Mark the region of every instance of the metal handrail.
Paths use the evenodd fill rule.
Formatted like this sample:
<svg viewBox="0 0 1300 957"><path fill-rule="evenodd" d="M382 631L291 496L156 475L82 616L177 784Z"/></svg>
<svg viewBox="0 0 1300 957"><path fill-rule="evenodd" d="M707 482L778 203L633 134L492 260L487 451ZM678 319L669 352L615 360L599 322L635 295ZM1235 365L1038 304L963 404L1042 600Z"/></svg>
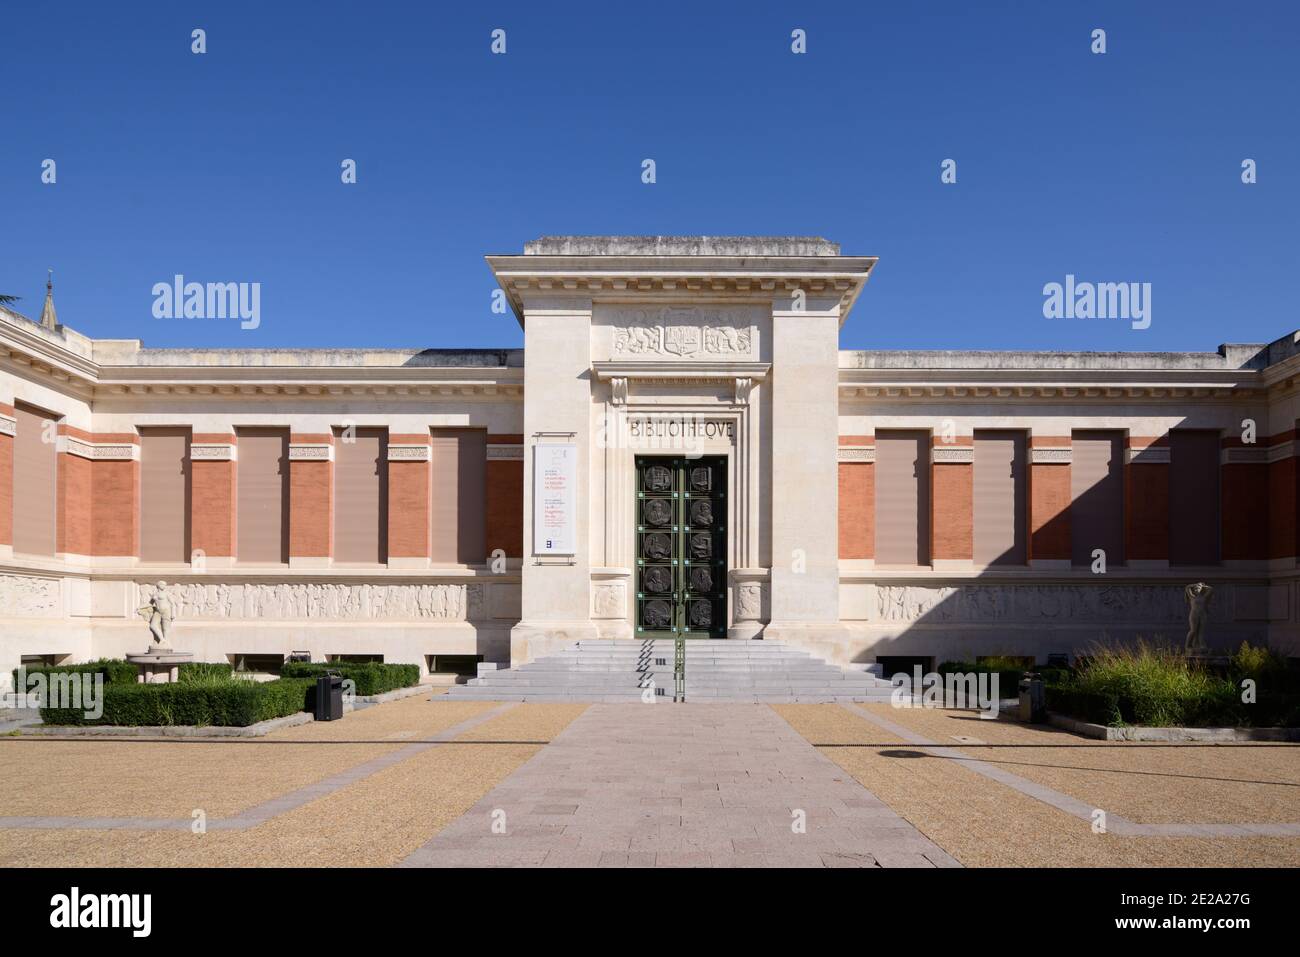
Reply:
<svg viewBox="0 0 1300 957"><path fill-rule="evenodd" d="M686 649L686 637L679 633L674 637L674 649L675 653L674 668L674 702L685 702L685 686L686 678L685 671Z"/></svg>

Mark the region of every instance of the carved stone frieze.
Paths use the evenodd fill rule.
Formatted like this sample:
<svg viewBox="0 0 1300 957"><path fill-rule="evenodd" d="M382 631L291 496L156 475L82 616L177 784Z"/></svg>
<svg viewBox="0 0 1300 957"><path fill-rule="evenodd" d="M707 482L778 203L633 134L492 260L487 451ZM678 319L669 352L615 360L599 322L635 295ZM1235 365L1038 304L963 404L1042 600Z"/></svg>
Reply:
<svg viewBox="0 0 1300 957"><path fill-rule="evenodd" d="M460 621L475 620L483 616L485 586L481 584L283 583L219 583L187 582L167 585L168 594L180 620L339 619L343 620L400 619ZM142 601L148 601L155 589L151 583L140 583L139 590Z"/></svg>
<svg viewBox="0 0 1300 957"><path fill-rule="evenodd" d="M634 309L622 314L615 329L614 354L619 357L662 357L720 359L753 357L754 351L753 326L719 314L710 315L697 309L664 307L657 309Z"/></svg>
<svg viewBox="0 0 1300 957"><path fill-rule="evenodd" d="M1103 585L1068 584L1056 585L1013 585L992 584L951 586L871 585L873 596L867 608L874 621L908 623L986 622L1094 622L1103 627L1108 622L1175 626L1185 624L1187 615L1182 585ZM1222 616L1225 602L1214 615Z"/></svg>
<svg viewBox="0 0 1300 957"><path fill-rule="evenodd" d="M23 575L0 575L0 617L31 618L60 617L62 613L60 583L58 579L36 577Z"/></svg>

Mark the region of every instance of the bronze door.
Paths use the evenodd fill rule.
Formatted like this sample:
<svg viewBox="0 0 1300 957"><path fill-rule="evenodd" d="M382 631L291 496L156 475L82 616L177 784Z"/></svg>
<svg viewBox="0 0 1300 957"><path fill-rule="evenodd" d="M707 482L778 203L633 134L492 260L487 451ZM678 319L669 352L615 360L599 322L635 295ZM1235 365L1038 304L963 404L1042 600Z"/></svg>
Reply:
<svg viewBox="0 0 1300 957"><path fill-rule="evenodd" d="M636 635L641 638L700 637L726 638L726 497L727 461L725 457L680 458L640 456L636 457Z"/></svg>

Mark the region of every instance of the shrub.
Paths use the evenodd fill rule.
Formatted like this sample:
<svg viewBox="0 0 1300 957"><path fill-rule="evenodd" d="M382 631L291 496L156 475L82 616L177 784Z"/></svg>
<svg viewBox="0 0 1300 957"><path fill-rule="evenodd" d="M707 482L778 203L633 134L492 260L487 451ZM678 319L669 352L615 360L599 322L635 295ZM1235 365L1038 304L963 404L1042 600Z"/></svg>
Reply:
<svg viewBox="0 0 1300 957"><path fill-rule="evenodd" d="M1232 682L1201 669L1181 654L1140 641L1134 648L1099 648L1077 673L1072 684L1078 691L1116 696L1120 703L1122 721L1151 726L1183 726L1239 723L1237 692Z"/></svg>
<svg viewBox="0 0 1300 957"><path fill-rule="evenodd" d="M222 680L233 680L233 666L224 662L187 662L180 664L178 671L178 682L184 682Z"/></svg>
<svg viewBox="0 0 1300 957"><path fill-rule="evenodd" d="M76 664L66 664L46 666L26 666L26 675L42 674L47 677L59 674L102 674L105 685L114 684L131 684L137 681L139 673L137 666L124 660L108 659L100 659L96 661ZM14 669L13 680L15 688L19 686L18 673L19 669Z"/></svg>
<svg viewBox="0 0 1300 957"><path fill-rule="evenodd" d="M1015 697L1018 693L1019 682L1027 669L1017 660L992 656L976 663L957 661L942 662L936 669L939 674L944 675L955 673L962 674L998 674L998 697L1003 698Z"/></svg>
<svg viewBox="0 0 1300 957"><path fill-rule="evenodd" d="M1277 694L1261 694L1258 703L1243 704L1238 684L1191 661L1178 652L1139 641L1133 648L1098 648L1064 681L1049 682L1046 691L1049 710L1105 725L1185 726L1194 727L1283 724L1296 718L1300 698ZM1268 664L1252 652L1242 656L1242 667L1260 668Z"/></svg>
<svg viewBox="0 0 1300 957"><path fill-rule="evenodd" d="M80 709L41 708L42 722L51 725L106 725L139 726L177 725L243 727L268 719L290 715L308 708L308 693L315 687L312 681L301 679L282 679L264 683L211 678L164 684L111 684L104 687L102 717L88 720Z"/></svg>
<svg viewBox="0 0 1300 957"><path fill-rule="evenodd" d="M331 671L355 682L355 694L363 696L375 695L419 684L419 666L414 664L286 662L281 673L284 678L309 678L313 680Z"/></svg>

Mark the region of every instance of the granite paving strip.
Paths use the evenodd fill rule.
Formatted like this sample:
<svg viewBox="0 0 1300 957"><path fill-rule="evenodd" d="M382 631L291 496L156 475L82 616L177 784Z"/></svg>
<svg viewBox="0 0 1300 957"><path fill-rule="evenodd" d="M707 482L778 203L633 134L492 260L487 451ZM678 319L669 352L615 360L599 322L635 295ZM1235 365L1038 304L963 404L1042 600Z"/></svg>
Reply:
<svg viewBox="0 0 1300 957"><path fill-rule="evenodd" d="M897 723L849 702L841 702L840 706L882 729L934 756L955 761L975 773L988 778L1091 824L1096 806L966 754L957 748L944 746ZM1166 823L1150 824L1131 821L1112 811L1106 811L1105 825L1108 832L1124 836L1176 837L1180 836L1209 837L1300 836L1300 823Z"/></svg>
<svg viewBox="0 0 1300 957"><path fill-rule="evenodd" d="M421 741L410 744L269 800L257 804L233 816L207 820L208 831L243 830L255 826L357 782L441 744L452 741L459 735L515 707L515 703L504 703L436 733ZM149 817L77 817L55 816L0 816L0 828L108 830L190 830L193 820Z"/></svg>
<svg viewBox="0 0 1300 957"><path fill-rule="evenodd" d="M961 866L949 855L814 748L770 707L754 704L612 704L593 704L542 750L401 863L407 867L506 866L811 866L816 867Z"/></svg>

